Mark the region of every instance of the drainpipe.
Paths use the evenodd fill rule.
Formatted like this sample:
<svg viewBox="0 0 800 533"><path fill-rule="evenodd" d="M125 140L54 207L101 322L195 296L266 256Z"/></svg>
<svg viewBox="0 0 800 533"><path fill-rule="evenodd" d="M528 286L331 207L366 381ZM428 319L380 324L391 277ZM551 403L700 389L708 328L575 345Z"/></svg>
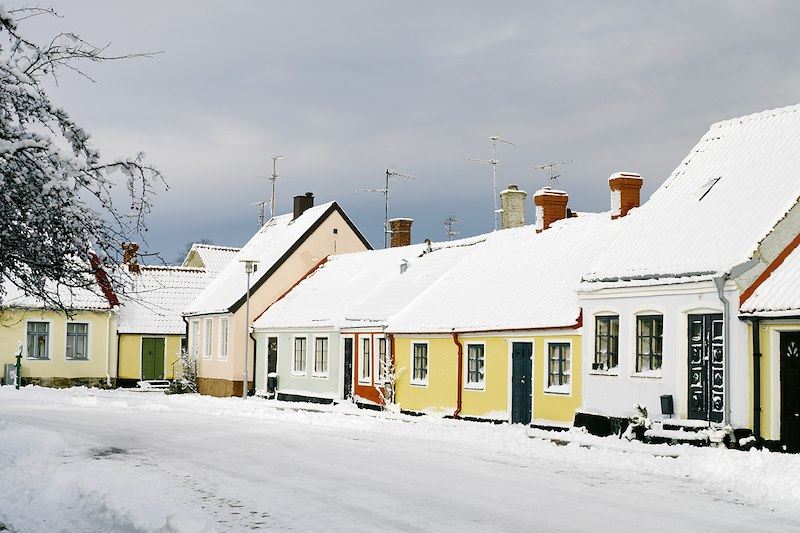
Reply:
<svg viewBox="0 0 800 533"><path fill-rule="evenodd" d="M253 343L253 370L254 390L256 390L257 368L257 342L254 336L254 329L248 326L249 330L249 336ZM247 385L245 382L244 386L246 387ZM265 387L266 389L266 382Z"/></svg>
<svg viewBox="0 0 800 533"><path fill-rule="evenodd" d="M760 345L760 319L755 317L751 319L752 329L753 368L753 393L754 397L753 404L753 433L758 442L761 438L761 388L760 384L761 378L761 359L762 355Z"/></svg>
<svg viewBox="0 0 800 533"><path fill-rule="evenodd" d="M454 332L452 334L454 343L456 344L458 354L457 373L457 406L452 418L459 418L462 407L463 372L463 345L459 340L458 333Z"/></svg>
<svg viewBox="0 0 800 533"><path fill-rule="evenodd" d="M729 272L721 274L713 279L715 285L718 293L718 297L723 305L723 380L724 416L723 421L725 425L730 425L731 421L731 412L730 405L731 401L730 388L730 349L729 345L730 341L730 301L725 297L724 290L726 282L730 279L736 279L760 262L756 259L750 259L731 268Z"/></svg>
<svg viewBox="0 0 800 533"><path fill-rule="evenodd" d="M110 310L107 314L107 344L106 367L106 377L107 387L111 389L110 362L109 360L110 356L112 343L111 342L111 315L114 310ZM119 352L117 348L117 364L118 366Z"/></svg>

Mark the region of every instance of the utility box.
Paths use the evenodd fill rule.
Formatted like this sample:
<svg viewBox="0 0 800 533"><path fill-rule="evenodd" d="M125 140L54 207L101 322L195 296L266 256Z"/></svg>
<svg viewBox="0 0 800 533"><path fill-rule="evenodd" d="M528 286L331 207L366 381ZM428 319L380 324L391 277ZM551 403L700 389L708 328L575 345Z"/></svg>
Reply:
<svg viewBox="0 0 800 533"><path fill-rule="evenodd" d="M5 364L4 366L3 385L14 385L16 376L16 364Z"/></svg>

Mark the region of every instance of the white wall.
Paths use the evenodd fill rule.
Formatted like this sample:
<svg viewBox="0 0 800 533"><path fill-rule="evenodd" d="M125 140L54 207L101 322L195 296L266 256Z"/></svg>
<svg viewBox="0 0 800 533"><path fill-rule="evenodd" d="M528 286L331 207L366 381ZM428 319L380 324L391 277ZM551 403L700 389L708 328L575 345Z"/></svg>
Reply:
<svg viewBox="0 0 800 533"><path fill-rule="evenodd" d="M645 405L651 418L661 418L660 395L672 394L677 417L687 418L688 390L688 314L722 313L723 307L713 283L707 282L643 288L607 289L580 294L584 322L583 329L583 410L616 416L632 416L637 403ZM738 319L738 292L731 282L724 292L731 303L729 367L731 419L734 426L749 426L750 369L747 339L747 325ZM636 375L635 348L636 314L662 314L664 318L662 371L660 377L641 377ZM595 315L608 313L619 314L619 365L616 374L593 372L594 352Z"/></svg>

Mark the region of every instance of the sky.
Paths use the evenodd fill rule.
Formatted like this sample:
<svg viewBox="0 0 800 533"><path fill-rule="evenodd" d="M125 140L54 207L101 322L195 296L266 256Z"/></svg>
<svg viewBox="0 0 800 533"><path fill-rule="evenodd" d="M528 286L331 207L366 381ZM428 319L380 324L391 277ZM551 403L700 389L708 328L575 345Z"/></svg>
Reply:
<svg viewBox="0 0 800 533"><path fill-rule="evenodd" d="M146 237L147 247L171 261L188 242L207 238L218 244L241 245L259 228L255 203L270 197L271 155L279 155L276 213L291 212L293 196L313 191L318 203L337 200L375 247L383 245L383 197L354 190L381 187L388 166L416 177L392 182L391 217L413 217L413 241L446 239L443 219L457 217L462 237L493 230L491 168L468 160L491 157L489 136L498 135L516 144L498 146L498 190L513 182L528 192L528 223L534 223L533 192L548 184L547 174L534 168L549 162L574 161L559 169L558 188L568 191L573 211L609 210L608 176L617 171L638 172L644 177L643 200L661 184L713 122L800 102L800 2L621 1L617 2L437 2L159 1L116 2L73 0L56 6L62 18L34 18L22 23L26 36L42 41L58 31L72 30L94 44L110 44L110 53L161 52L153 57L85 66L95 83L67 73L49 91L51 99L66 109L88 132L107 160L144 151L170 184L157 194Z"/></svg>

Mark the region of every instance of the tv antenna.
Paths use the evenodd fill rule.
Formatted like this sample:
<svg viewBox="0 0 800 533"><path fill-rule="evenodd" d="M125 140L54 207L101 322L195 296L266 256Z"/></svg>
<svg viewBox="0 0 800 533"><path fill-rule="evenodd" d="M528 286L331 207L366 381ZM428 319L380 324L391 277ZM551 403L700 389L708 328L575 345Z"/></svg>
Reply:
<svg viewBox="0 0 800 533"><path fill-rule="evenodd" d="M494 214L494 230L498 230L498 215L500 211L498 208L498 195L496 177L496 167L500 162L496 157L496 151L497 143L499 142L511 145L515 145L513 142L503 139L498 136L491 136L490 139L492 146L492 155L491 159L484 159L470 158L470 161L483 164L488 164L492 165L493 214Z"/></svg>
<svg viewBox="0 0 800 533"><path fill-rule="evenodd" d="M396 178L402 178L412 180L416 177L398 171L393 168L387 168L385 174L385 184L383 188L364 188L356 189L356 192L376 192L384 194L385 211L384 234L384 248L388 248L390 233L391 235L391 230L389 226L389 210L390 182Z"/></svg>
<svg viewBox="0 0 800 533"><path fill-rule="evenodd" d="M544 170L548 171L548 177L549 185L552 189L556 183L558 178L561 177L561 173L555 173L554 169L558 167L568 165L575 162L571 160L569 161L565 161L559 162L549 163L534 167L534 170Z"/></svg>
<svg viewBox="0 0 800 533"><path fill-rule="evenodd" d="M446 235L448 236L448 240L452 240L452 238L458 236L460 232L459 230L455 229L456 225L461 223L462 221L452 216L451 216L443 221L443 223L446 229Z"/></svg>
<svg viewBox="0 0 800 533"><path fill-rule="evenodd" d="M277 160L283 159L286 156L282 155L269 156L272 160L272 172L271 176L267 178L271 181L271 195L270 200L266 201L270 204L270 213L271 217L275 217L275 196L276 182L279 177L285 178L285 176L279 176L277 172Z"/></svg>
<svg viewBox="0 0 800 533"><path fill-rule="evenodd" d="M271 205L271 202L268 200L264 201L256 202L249 205L259 208L259 228L263 227L265 223L265 208L267 205Z"/></svg>

